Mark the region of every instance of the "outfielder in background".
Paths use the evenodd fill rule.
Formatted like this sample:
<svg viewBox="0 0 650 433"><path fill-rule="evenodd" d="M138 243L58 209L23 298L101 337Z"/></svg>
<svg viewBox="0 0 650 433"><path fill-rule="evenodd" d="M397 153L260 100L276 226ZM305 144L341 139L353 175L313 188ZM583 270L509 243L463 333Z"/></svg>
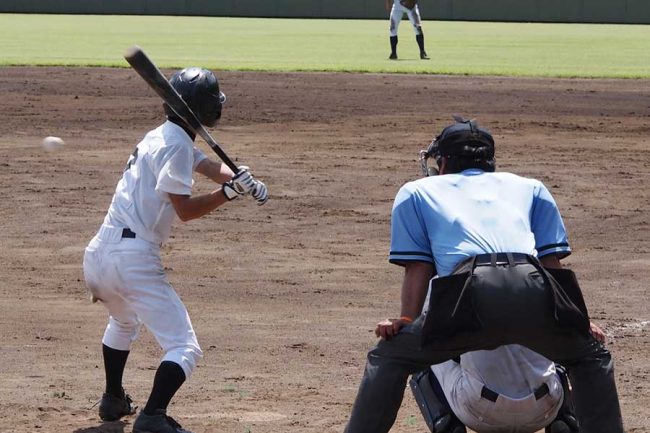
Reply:
<svg viewBox="0 0 650 433"><path fill-rule="evenodd" d="M122 387L122 377L131 346L144 323L163 349L164 354L156 373L150 397L134 422L133 433L185 433L180 425L166 414L168 404L183 382L190 376L202 354L186 308L166 278L160 255L160 245L167 241L176 218L187 221L200 217L241 196L251 195L261 205L267 201L267 190L265 184L254 178L247 167L243 167L235 174L225 165L210 159L194 146L195 133L165 104L167 121L147 134L130 156L103 223L85 250L83 266L86 283L94 299L100 300L109 311L109 319L103 338L103 357L105 369L106 387L99 406L99 415L102 420L111 421L134 413L133 403ZM214 126L220 117L225 98L213 73L201 68L187 68L174 74L169 81L205 126ZM192 196L193 176L194 170L221 185L209 194Z"/></svg>
<svg viewBox="0 0 650 433"><path fill-rule="evenodd" d="M547 188L539 181L496 170L493 136L474 121L456 118L457 123L448 126L435 138L421 159L426 177L406 184L398 190L392 210L390 262L405 267L401 290L401 311L398 317L378 322L375 332L381 341L367 353L367 363L345 433L387 433L395 422L409 376L472 351L491 350L510 344L522 345L567 368L572 385L576 415L585 433L624 433L611 354L599 339L602 331L591 323L575 274L561 265L560 260L570 253L565 227L555 202ZM472 395L487 413L496 399L492 390L477 386L478 395ZM431 295L426 312L422 314L427 291ZM539 392L542 398L549 397L543 387Z"/></svg>
<svg viewBox="0 0 650 433"><path fill-rule="evenodd" d="M417 0L393 0L392 8L390 8L390 0L385 0L385 7L387 11L390 10L390 39L391 53L388 59L397 60L398 28L405 12L414 28L416 36L416 41L418 45L420 53L420 58L427 61L429 58L425 50L423 31L421 25L421 19L419 10Z"/></svg>

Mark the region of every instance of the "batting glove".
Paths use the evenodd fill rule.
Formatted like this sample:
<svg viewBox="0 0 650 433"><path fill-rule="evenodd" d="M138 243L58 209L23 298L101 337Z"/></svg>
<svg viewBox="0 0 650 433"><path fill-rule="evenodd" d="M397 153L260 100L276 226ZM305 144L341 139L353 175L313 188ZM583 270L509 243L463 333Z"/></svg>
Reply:
<svg viewBox="0 0 650 433"><path fill-rule="evenodd" d="M264 205L268 200L268 193L266 185L261 181L255 179L255 184L251 192L251 196L255 199L258 205Z"/></svg>
<svg viewBox="0 0 650 433"><path fill-rule="evenodd" d="M232 200L241 195L249 194L257 182L253 177L248 168L249 167L239 167L239 171L234 175L232 179L222 185L222 189L227 199Z"/></svg>

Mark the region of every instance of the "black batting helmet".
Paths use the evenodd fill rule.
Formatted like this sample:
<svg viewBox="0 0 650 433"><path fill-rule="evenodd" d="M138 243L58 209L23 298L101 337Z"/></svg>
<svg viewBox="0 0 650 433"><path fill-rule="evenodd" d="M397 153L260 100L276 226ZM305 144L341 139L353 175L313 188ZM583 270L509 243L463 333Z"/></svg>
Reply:
<svg viewBox="0 0 650 433"><path fill-rule="evenodd" d="M226 99L225 95L220 91L218 81L214 74L209 70L196 67L189 67L175 73L169 81L172 86L180 95L197 117L202 125L210 127L215 125L217 120L221 117L222 106ZM165 110L168 117L178 117L169 106L165 105Z"/></svg>
<svg viewBox="0 0 650 433"><path fill-rule="evenodd" d="M459 116L453 116L455 123L444 128L440 134L436 136L426 150L420 151L420 158L423 174L427 176L437 174L437 169L428 166L428 159L433 157L440 167L441 158L445 157L452 165L473 166L484 169L484 171L494 171L495 163L495 144L492 135L486 130L478 126L477 120L467 120Z"/></svg>

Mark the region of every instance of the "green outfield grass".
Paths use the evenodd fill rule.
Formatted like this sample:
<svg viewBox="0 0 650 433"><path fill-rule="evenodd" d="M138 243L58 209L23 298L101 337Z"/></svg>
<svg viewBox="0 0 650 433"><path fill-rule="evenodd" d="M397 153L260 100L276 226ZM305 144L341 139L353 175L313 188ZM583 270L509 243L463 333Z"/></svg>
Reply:
<svg viewBox="0 0 650 433"><path fill-rule="evenodd" d="M613 25L451 22L425 21L423 25L430 61L419 61L413 30L406 19L400 27L399 61L389 61L388 20L316 20L138 16L27 15L0 14L0 65L70 65L127 66L121 55L132 44L141 45L160 67L177 67L194 64L220 70L397 72L410 73L577 77L650 78L650 25Z"/></svg>

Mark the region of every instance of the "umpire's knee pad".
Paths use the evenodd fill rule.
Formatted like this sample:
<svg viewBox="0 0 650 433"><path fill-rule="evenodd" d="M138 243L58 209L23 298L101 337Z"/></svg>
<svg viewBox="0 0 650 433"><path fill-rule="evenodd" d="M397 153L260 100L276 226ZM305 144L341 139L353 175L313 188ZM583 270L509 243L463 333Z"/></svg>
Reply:
<svg viewBox="0 0 650 433"><path fill-rule="evenodd" d="M571 387L567 371L565 367L559 364L556 364L556 373L560 380L563 390L563 399L562 404L555 419L545 428L545 433L578 433L580 429L579 423L575 414L575 409L571 393Z"/></svg>
<svg viewBox="0 0 650 433"><path fill-rule="evenodd" d="M186 380L190 377L203 353L198 345L189 344L182 347L178 347L170 350L165 354L162 361L171 361L181 366L185 374Z"/></svg>
<svg viewBox="0 0 650 433"><path fill-rule="evenodd" d="M413 376L409 383L416 401L421 411L427 425L432 433L467 433L466 428L460 421L451 410L438 381L434 373L429 368Z"/></svg>

